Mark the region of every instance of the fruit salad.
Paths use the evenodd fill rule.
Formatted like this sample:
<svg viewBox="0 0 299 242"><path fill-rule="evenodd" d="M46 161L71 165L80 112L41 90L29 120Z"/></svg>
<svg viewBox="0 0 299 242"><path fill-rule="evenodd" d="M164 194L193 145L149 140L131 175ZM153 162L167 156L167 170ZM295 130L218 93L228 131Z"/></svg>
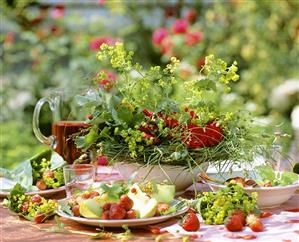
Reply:
<svg viewBox="0 0 299 242"><path fill-rule="evenodd" d="M237 184L243 187L263 187L284 186L291 185L299 181L299 176L296 174L292 172L285 172L287 171L279 172L275 171L271 166L267 165L263 165L255 167L255 171L257 178L253 179L248 179L241 177L233 177L226 180L224 184L226 185L231 184Z"/></svg>
<svg viewBox="0 0 299 242"><path fill-rule="evenodd" d="M10 193L8 199L4 200L4 205L6 205L10 210L31 221L35 221L37 223L41 223L45 221L49 217L55 214L58 204L55 200L48 199L48 200L38 195L29 196L24 194L25 190L21 186L20 184L16 184L12 191Z"/></svg>
<svg viewBox="0 0 299 242"><path fill-rule="evenodd" d="M117 182L112 182L110 183L101 183L99 187L91 189L76 195L69 199L66 204L61 205L61 210L73 216L95 219L113 220L128 219L142 219L169 214L177 211L178 207L176 206L171 206L175 193L175 185L157 184L153 182L137 183L129 184Z"/></svg>

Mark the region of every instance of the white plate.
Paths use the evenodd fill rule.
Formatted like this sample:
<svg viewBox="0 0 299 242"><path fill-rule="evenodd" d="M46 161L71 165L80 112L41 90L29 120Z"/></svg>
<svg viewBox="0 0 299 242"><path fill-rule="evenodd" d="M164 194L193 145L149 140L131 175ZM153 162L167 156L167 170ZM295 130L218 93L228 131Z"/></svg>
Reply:
<svg viewBox="0 0 299 242"><path fill-rule="evenodd" d="M182 209L175 213L167 215L154 217L143 219L131 219L113 220L93 219L87 218L77 217L69 215L60 209L59 205L57 212L58 215L64 218L66 218L79 223L92 226L96 226L115 227L121 227L124 225L126 225L130 227L134 227L147 225L160 223L165 221L171 218L182 215L188 211L188 207L186 207ZM58 202L62 202L66 200L64 199L60 200Z"/></svg>
<svg viewBox="0 0 299 242"><path fill-rule="evenodd" d="M48 198L53 195L57 193L65 190L65 186L63 186L58 188L52 189L42 190L29 192L25 192L25 195L35 195L37 194L46 198ZM10 192L2 191L0 189L0 196L1 198L9 196Z"/></svg>
<svg viewBox="0 0 299 242"><path fill-rule="evenodd" d="M253 192L257 193L257 204L259 208L264 209L274 208L279 206L290 199L295 192L299 187L299 183L297 180L297 182L291 185L284 186L264 187L244 187L244 189L249 196ZM225 185L222 185L210 182L206 182L211 188L214 192L220 189L225 187Z"/></svg>

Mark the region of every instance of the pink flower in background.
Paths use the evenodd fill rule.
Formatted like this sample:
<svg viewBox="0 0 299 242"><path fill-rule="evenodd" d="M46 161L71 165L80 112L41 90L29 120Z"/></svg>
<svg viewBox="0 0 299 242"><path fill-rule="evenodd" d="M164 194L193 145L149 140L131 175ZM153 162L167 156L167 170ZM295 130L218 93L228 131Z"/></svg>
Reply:
<svg viewBox="0 0 299 242"><path fill-rule="evenodd" d="M98 0L98 4L101 6L103 6L104 5L106 1L104 0Z"/></svg>
<svg viewBox="0 0 299 242"><path fill-rule="evenodd" d="M106 72L109 80L114 81L116 80L117 76L112 72Z"/></svg>
<svg viewBox="0 0 299 242"><path fill-rule="evenodd" d="M171 52L173 46L173 42L172 39L168 38L166 38L162 41L160 49L161 53L165 55L165 54L172 55Z"/></svg>
<svg viewBox="0 0 299 242"><path fill-rule="evenodd" d="M185 17L186 19L189 23L194 23L196 21L197 17L197 11L195 9L192 9L188 10Z"/></svg>
<svg viewBox="0 0 299 242"><path fill-rule="evenodd" d="M8 32L5 37L4 42L5 45L9 45L13 43L14 41L14 34L15 36L14 32Z"/></svg>
<svg viewBox="0 0 299 242"><path fill-rule="evenodd" d="M117 76L112 72L107 71L103 71L107 76L107 78L105 79L99 80L98 83L99 87L103 89L108 92L109 91L110 91L113 86L113 82L116 80Z"/></svg>
<svg viewBox="0 0 299 242"><path fill-rule="evenodd" d="M53 19L58 19L63 17L65 13L65 6L63 5L56 5L53 10L52 9L51 15Z"/></svg>
<svg viewBox="0 0 299 242"><path fill-rule="evenodd" d="M91 50L98 51L102 44L114 45L117 41L118 40L108 36L102 36L104 37L97 37L91 40L89 46Z"/></svg>
<svg viewBox="0 0 299 242"><path fill-rule="evenodd" d="M105 156L98 156L96 161L97 165L105 166L108 165L109 161L108 163L108 158Z"/></svg>
<svg viewBox="0 0 299 242"><path fill-rule="evenodd" d="M185 43L190 46L194 45L200 42L201 40L202 42L203 37L203 33L201 32L189 32L191 33L186 33L185 39Z"/></svg>
<svg viewBox="0 0 299 242"><path fill-rule="evenodd" d="M168 36L168 30L165 28L160 28L156 30L155 30L152 36L152 42L156 45L160 45L163 40Z"/></svg>
<svg viewBox="0 0 299 242"><path fill-rule="evenodd" d="M173 23L172 27L173 31L175 34L179 34L186 33L186 32L188 28L188 22L184 19L178 19Z"/></svg>

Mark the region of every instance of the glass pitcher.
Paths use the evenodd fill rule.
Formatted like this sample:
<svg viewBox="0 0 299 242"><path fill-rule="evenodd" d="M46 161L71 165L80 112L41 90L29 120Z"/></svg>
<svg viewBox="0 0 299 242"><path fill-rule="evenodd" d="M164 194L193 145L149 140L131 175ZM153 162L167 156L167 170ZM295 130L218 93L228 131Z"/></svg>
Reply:
<svg viewBox="0 0 299 242"><path fill-rule="evenodd" d="M82 109L76 102L76 94L84 95L84 93L91 92L93 89L88 89L73 90L52 90L44 97L38 101L35 107L33 115L33 130L35 135L40 142L49 146L64 158L69 163L73 163L82 153L76 146L74 142L74 136L85 130L90 125L85 120L89 112L86 108ZM48 104L52 114L52 136L47 137L41 133L39 125L40 111L44 104Z"/></svg>

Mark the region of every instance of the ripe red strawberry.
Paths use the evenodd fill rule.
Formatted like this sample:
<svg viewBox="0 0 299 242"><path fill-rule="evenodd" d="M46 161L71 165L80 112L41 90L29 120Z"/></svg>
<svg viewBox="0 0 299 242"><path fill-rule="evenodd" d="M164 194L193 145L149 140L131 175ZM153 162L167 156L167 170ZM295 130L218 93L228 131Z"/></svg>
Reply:
<svg viewBox="0 0 299 242"><path fill-rule="evenodd" d="M273 213L269 212L261 212L260 216L259 217L261 218L265 218L269 217L273 215Z"/></svg>
<svg viewBox="0 0 299 242"><path fill-rule="evenodd" d="M72 207L72 209L73 215L79 217L80 215L80 206L78 205L76 205Z"/></svg>
<svg viewBox="0 0 299 242"><path fill-rule="evenodd" d="M130 210L126 212L126 217L124 218L129 219L136 219L137 217L136 211L134 210Z"/></svg>
<svg viewBox="0 0 299 242"><path fill-rule="evenodd" d="M225 222L225 226L227 229L228 230L232 232L238 231L242 231L243 227L243 225L242 218L238 215L233 215L228 218L227 218Z"/></svg>
<svg viewBox="0 0 299 242"><path fill-rule="evenodd" d="M131 200L128 196L124 194L124 196L123 194L120 198L120 200L118 204L121 206L127 211L131 210L131 207L132 209L134 202L133 204L133 200Z"/></svg>
<svg viewBox="0 0 299 242"><path fill-rule="evenodd" d="M42 200L41 196L37 195L34 195L31 199L32 203L36 204L40 204L42 201Z"/></svg>
<svg viewBox="0 0 299 242"><path fill-rule="evenodd" d="M182 228L186 230L187 231L195 231L199 230L200 226L200 222L199 222L198 218L195 213L191 212L192 213L188 213L184 216L182 224L181 223Z"/></svg>
<svg viewBox="0 0 299 242"><path fill-rule="evenodd" d="M38 213L34 216L34 219L35 223L40 223L44 222L45 218L46 218L44 214Z"/></svg>
<svg viewBox="0 0 299 242"><path fill-rule="evenodd" d="M252 231L256 232L260 232L264 230L263 224L262 223L259 218L255 215L253 214L249 214L246 219L247 224L251 229Z"/></svg>
<svg viewBox="0 0 299 242"><path fill-rule="evenodd" d="M241 220L244 227L246 224L246 217L244 212L240 210L236 210L232 213L232 217L233 215L238 216L239 216L239 217Z"/></svg>
<svg viewBox="0 0 299 242"><path fill-rule="evenodd" d="M92 114L88 114L87 117L90 121L91 120L93 119L93 115Z"/></svg>
<svg viewBox="0 0 299 242"><path fill-rule="evenodd" d="M55 175L53 171L49 170L45 171L43 174L43 178L54 178Z"/></svg>
<svg viewBox="0 0 299 242"><path fill-rule="evenodd" d="M30 202L26 201L22 203L24 204L21 205L21 212L23 213L27 213L29 208L29 203Z"/></svg>

